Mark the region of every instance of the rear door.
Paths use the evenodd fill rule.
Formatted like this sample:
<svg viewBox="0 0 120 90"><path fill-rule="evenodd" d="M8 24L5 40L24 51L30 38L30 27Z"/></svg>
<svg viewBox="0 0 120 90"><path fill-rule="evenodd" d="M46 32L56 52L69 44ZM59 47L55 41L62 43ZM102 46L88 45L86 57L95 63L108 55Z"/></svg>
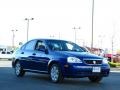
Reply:
<svg viewBox="0 0 120 90"><path fill-rule="evenodd" d="M29 70L34 69L35 66L34 65L33 55L35 47L36 41L37 40L32 40L27 43L21 48L20 52L21 56L20 54L21 58L21 63L24 69L31 69Z"/></svg>

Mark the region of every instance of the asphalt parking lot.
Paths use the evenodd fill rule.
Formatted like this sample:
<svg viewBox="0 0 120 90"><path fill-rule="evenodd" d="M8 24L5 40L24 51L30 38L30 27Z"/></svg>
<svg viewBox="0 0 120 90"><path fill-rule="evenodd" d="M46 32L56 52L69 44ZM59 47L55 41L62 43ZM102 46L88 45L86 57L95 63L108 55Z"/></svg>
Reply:
<svg viewBox="0 0 120 90"><path fill-rule="evenodd" d="M58 84L53 84L55 83L50 82L48 75L35 74L31 73L26 73L25 77L19 78L14 75L14 71L11 66L11 61L0 61L0 90L43 90L41 89L48 90L119 90L120 88L120 73L119 68L115 69L117 68L112 68L109 77L104 78L100 83L94 83L88 82L90 81L86 78L75 78L77 79L69 78L65 79L62 83Z"/></svg>

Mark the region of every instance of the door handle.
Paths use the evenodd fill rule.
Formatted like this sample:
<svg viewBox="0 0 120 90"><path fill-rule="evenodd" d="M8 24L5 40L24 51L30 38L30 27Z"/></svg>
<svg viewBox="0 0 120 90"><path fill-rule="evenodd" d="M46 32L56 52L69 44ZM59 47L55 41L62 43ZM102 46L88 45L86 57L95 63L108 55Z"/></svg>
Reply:
<svg viewBox="0 0 120 90"><path fill-rule="evenodd" d="M24 54L24 52L21 52L21 54Z"/></svg>
<svg viewBox="0 0 120 90"><path fill-rule="evenodd" d="M31 54L34 55L36 55L36 53Z"/></svg>

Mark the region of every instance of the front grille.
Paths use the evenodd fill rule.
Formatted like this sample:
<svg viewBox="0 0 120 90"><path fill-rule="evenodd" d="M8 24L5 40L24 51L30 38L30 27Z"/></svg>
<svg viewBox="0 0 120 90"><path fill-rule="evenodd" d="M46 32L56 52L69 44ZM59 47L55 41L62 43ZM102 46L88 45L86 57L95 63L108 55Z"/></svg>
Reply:
<svg viewBox="0 0 120 90"><path fill-rule="evenodd" d="M90 64L95 65L102 64L102 60L85 60L83 61L87 64Z"/></svg>

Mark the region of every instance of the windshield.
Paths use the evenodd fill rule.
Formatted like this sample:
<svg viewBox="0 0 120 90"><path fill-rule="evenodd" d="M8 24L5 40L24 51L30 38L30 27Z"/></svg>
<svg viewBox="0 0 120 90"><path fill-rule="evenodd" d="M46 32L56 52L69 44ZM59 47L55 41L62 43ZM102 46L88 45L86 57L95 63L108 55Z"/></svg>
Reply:
<svg viewBox="0 0 120 90"><path fill-rule="evenodd" d="M50 49L50 50L57 51L71 51L80 52L84 52L84 50L82 50L82 48L76 44L71 42L59 40L49 40L48 39L47 44Z"/></svg>

